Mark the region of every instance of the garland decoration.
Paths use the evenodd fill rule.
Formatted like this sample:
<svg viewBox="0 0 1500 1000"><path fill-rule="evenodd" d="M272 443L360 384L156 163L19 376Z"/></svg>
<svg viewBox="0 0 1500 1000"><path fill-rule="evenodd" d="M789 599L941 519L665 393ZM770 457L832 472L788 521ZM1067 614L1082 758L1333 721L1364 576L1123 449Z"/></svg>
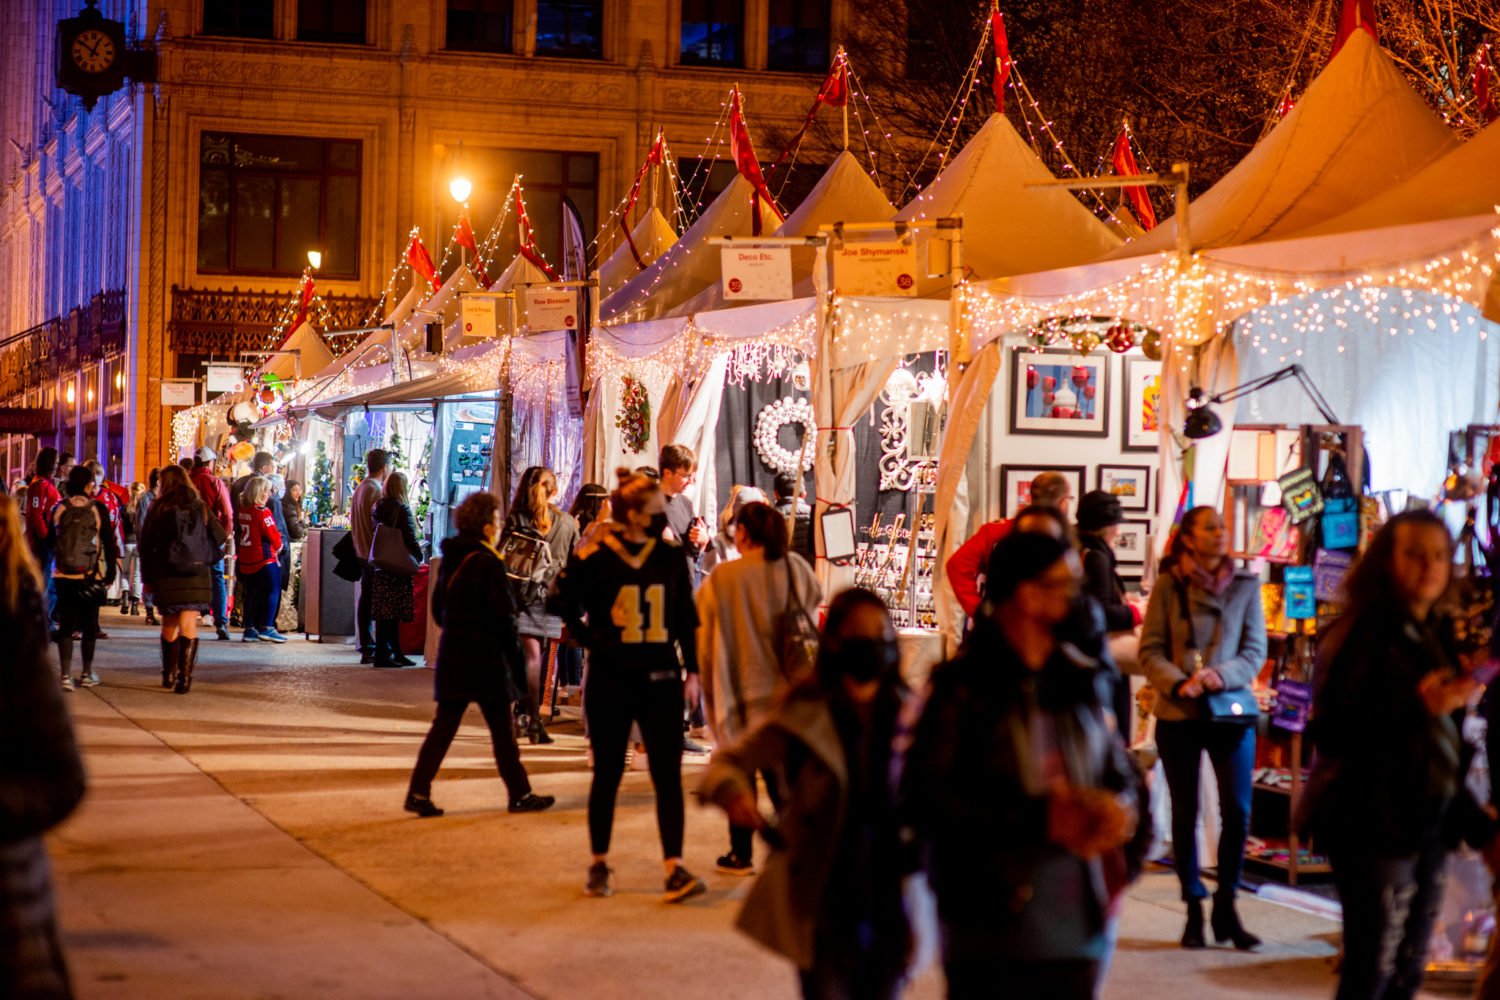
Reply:
<svg viewBox="0 0 1500 1000"><path fill-rule="evenodd" d="M633 454L642 453L646 448L650 439L651 408L646 385L634 375L622 375L622 399L620 409L615 418L615 426L624 432L624 442L627 450Z"/></svg>
<svg viewBox="0 0 1500 1000"><path fill-rule="evenodd" d="M786 397L764 407L757 416L753 439L758 456L765 465L777 473L786 473L794 476L812 469L814 464L814 454L811 448L792 451L780 446L779 435L781 428L790 424L802 425L804 435L812 431L816 423L815 410L809 400Z"/></svg>

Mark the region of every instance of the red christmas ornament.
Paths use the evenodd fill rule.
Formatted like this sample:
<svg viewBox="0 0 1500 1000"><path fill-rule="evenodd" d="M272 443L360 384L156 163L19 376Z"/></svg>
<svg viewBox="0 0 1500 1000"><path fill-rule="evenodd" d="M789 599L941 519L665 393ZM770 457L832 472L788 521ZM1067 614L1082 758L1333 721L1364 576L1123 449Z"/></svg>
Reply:
<svg viewBox="0 0 1500 1000"><path fill-rule="evenodd" d="M1105 344L1113 353L1124 353L1135 346L1135 334L1133 328L1127 324L1122 323L1111 326L1106 333Z"/></svg>
<svg viewBox="0 0 1500 1000"><path fill-rule="evenodd" d="M1042 384L1045 391L1049 393L1055 391L1057 384L1057 379L1053 376L1046 376L1043 380Z"/></svg>
<svg viewBox="0 0 1500 1000"><path fill-rule="evenodd" d="M1089 366L1074 366L1071 371L1071 381L1074 386L1082 388L1089 382L1091 371Z"/></svg>
<svg viewBox="0 0 1500 1000"><path fill-rule="evenodd" d="M1093 400L1096 395L1096 387L1091 385L1087 385L1082 388L1083 397L1088 400Z"/></svg>
<svg viewBox="0 0 1500 1000"><path fill-rule="evenodd" d="M1028 391L1035 389L1039 381L1039 377L1034 367L1028 366L1026 374L1026 382Z"/></svg>

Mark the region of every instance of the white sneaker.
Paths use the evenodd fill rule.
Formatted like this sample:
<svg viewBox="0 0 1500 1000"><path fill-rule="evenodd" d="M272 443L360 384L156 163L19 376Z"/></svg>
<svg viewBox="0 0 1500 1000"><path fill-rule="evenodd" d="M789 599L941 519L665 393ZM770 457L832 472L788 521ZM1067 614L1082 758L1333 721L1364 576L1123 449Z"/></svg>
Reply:
<svg viewBox="0 0 1500 1000"><path fill-rule="evenodd" d="M75 686L71 676L66 676L66 675L61 678L61 687L64 692L71 692L75 690Z"/></svg>
<svg viewBox="0 0 1500 1000"><path fill-rule="evenodd" d="M93 670L89 670L81 675L78 686L86 688L96 686L100 683L100 678Z"/></svg>

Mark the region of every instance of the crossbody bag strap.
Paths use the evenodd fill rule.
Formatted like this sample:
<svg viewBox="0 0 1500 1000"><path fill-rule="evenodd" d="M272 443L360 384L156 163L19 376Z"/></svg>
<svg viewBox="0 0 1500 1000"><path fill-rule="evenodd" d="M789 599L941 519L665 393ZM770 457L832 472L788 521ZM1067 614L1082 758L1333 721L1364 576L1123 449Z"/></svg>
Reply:
<svg viewBox="0 0 1500 1000"><path fill-rule="evenodd" d="M1177 594L1180 614L1184 623L1186 636L1184 645L1189 657L1196 660L1190 673L1196 673L1203 665L1203 656L1197 640L1196 629L1191 613L1187 582L1175 576L1172 580L1172 584Z"/></svg>

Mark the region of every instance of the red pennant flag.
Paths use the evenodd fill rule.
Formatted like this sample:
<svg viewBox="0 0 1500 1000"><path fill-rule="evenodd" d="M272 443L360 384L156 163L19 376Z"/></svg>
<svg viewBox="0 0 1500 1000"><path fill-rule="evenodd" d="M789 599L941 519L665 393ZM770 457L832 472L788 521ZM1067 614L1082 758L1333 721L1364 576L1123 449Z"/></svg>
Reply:
<svg viewBox="0 0 1500 1000"><path fill-rule="evenodd" d="M1278 119L1283 119L1292 111L1296 103L1289 90L1283 97L1277 108L1277 115Z"/></svg>
<svg viewBox="0 0 1500 1000"><path fill-rule="evenodd" d="M1365 30L1378 42L1379 38L1375 10L1375 0L1343 0L1338 29L1330 57L1335 57L1356 30Z"/></svg>
<svg viewBox="0 0 1500 1000"><path fill-rule="evenodd" d="M1002 14L997 8L991 15L990 26L992 32L995 61L995 69L992 86L997 112L1004 112L1004 91L1012 70L1013 64Z"/></svg>
<svg viewBox="0 0 1500 1000"><path fill-rule="evenodd" d="M1112 161L1115 173L1122 176L1135 176L1141 174L1132 151L1127 130L1122 128L1114 147ZM1145 186L1130 186L1123 189L1125 195L1129 198L1138 220L1144 229L1148 231L1156 227L1157 219Z"/></svg>
<svg viewBox="0 0 1500 1000"><path fill-rule="evenodd" d="M634 242L628 219L638 200L644 179L652 166L662 166L665 160L665 139L664 130L659 130L655 141L636 176L626 205L618 220L626 241L640 270L644 270L647 266Z"/></svg>
<svg viewBox="0 0 1500 1000"><path fill-rule="evenodd" d="M407 261L415 273L427 280L434 292L440 288L441 283L431 258L428 252L417 234L413 233L406 254Z"/></svg>
<svg viewBox="0 0 1500 1000"><path fill-rule="evenodd" d="M469 250L473 255L473 267L477 276L483 285L488 288L490 281L487 274L484 261L479 251L471 223L466 213L460 215L459 219L455 227L454 239L460 246Z"/></svg>
<svg viewBox="0 0 1500 1000"><path fill-rule="evenodd" d="M754 188L751 198L752 216L752 236L762 236L760 203L763 199L780 220L784 218L776 207L768 188L744 121L741 106L740 94L737 88L731 92L730 126L731 138L731 152L739 172Z"/></svg>
<svg viewBox="0 0 1500 1000"><path fill-rule="evenodd" d="M1500 110L1495 107L1491 92L1491 77L1492 73L1489 63L1489 46L1486 45L1481 51L1474 75L1474 86L1477 110L1482 121L1488 124L1500 117Z"/></svg>
<svg viewBox="0 0 1500 1000"><path fill-rule="evenodd" d="M849 72L847 59L841 52L817 94L812 108L807 114L801 128L766 172L771 174L787 161L800 144L813 123L820 108L824 106L843 108L850 99Z"/></svg>
<svg viewBox="0 0 1500 1000"><path fill-rule="evenodd" d="M303 277L298 311L295 319L289 329L289 334L296 331L306 320L310 305L314 295L314 281L310 273L305 272Z"/></svg>
<svg viewBox="0 0 1500 1000"><path fill-rule="evenodd" d="M552 281L559 281L559 276L545 261L536 245L534 232L524 202L521 188L518 182L515 186L515 195L520 245L519 254L539 269Z"/></svg>

